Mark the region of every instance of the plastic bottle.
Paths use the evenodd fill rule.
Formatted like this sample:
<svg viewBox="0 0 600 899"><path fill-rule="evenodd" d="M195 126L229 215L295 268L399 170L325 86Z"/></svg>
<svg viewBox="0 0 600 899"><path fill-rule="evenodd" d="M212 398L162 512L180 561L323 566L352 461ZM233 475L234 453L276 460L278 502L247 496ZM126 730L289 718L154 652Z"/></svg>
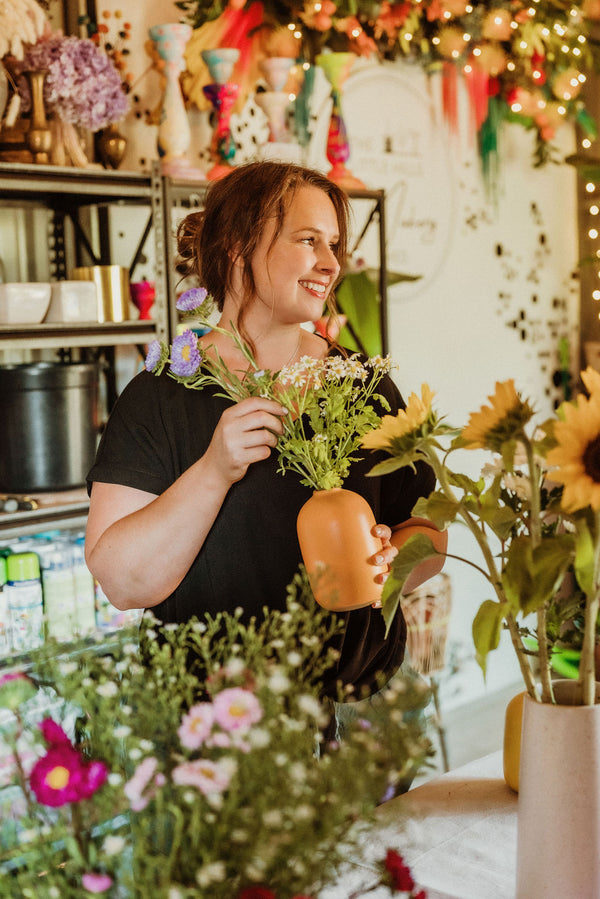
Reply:
<svg viewBox="0 0 600 899"><path fill-rule="evenodd" d="M73 641L77 632L75 587L73 576L72 549L69 540L57 539L40 543L39 551L46 631L47 636L63 642Z"/></svg>
<svg viewBox="0 0 600 899"><path fill-rule="evenodd" d="M85 562L84 547L85 536L77 534L72 541L73 577L74 582L76 609L77 631L80 636L84 636L93 632L96 626L94 579Z"/></svg>
<svg viewBox="0 0 600 899"><path fill-rule="evenodd" d="M6 560L7 570L7 582L5 589L7 596L10 626L11 649L15 652L25 652L40 646L44 643L44 615L42 585L41 584L39 558L35 552L23 552L9 555Z"/></svg>
<svg viewBox="0 0 600 899"><path fill-rule="evenodd" d="M7 579L7 569L6 558L0 554L0 657L10 654L11 646L9 624L8 597L8 593L5 587Z"/></svg>

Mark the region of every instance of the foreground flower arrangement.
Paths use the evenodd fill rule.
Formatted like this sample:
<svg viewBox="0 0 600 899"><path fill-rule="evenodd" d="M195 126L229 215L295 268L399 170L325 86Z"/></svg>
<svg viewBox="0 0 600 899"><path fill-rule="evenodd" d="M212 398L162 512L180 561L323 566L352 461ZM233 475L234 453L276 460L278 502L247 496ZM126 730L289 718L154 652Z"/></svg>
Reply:
<svg viewBox="0 0 600 899"><path fill-rule="evenodd" d="M301 483L316 490L324 490L342 486L363 434L377 426L380 420L377 408L389 410L387 400L377 392L377 386L392 367L389 357L374 356L362 361L356 353L350 357L330 356L323 360L303 357L298 363L286 366L278 372L259 370L250 349L235 330L227 331L209 323L213 303L204 288L192 288L178 298L177 307L180 312L193 314L206 327L231 337L247 362L247 370L239 373L229 370L217 353L208 348L201 352L195 332L190 329L175 337L170 348L156 340L149 346L145 364L147 370L159 375L166 367L171 376L188 388L201 389L209 385L216 386L222 395L235 401L257 395L275 399L288 409L289 414L283 417L284 432L277 444L279 472L295 471L302 475Z"/></svg>
<svg viewBox="0 0 600 899"><path fill-rule="evenodd" d="M574 403L563 403L555 417L535 428L533 406L519 395L512 380L497 384L489 406L483 406L460 432L448 426L432 407L433 393L425 384L420 397L412 395L404 412L383 418L381 426L363 438L363 447L388 451L390 458L371 470L379 475L422 459L434 467L439 488L416 504L413 514L430 519L442 529L459 520L470 530L479 547L481 562L464 559L482 573L494 597L483 601L472 626L477 659L485 672L488 653L498 646L503 623L509 630L528 694L541 702L554 702L550 671L553 651L568 642L581 647L579 678L584 705L595 703L595 654L600 596L600 374L589 368L581 376L590 397L580 394ZM394 561L383 594L383 614L388 623L396 613L405 579L418 562L437 554L429 540L421 534L409 539ZM480 448L496 454L489 484L483 477L476 480L450 466L449 457L454 451ZM529 615L535 615L536 626L531 629Z"/></svg>
<svg viewBox="0 0 600 899"><path fill-rule="evenodd" d="M0 793L0 896L30 899L79 899L92 893L108 897L246 899L315 899L324 885L336 883L341 865L361 858L361 838L377 803L407 774L413 774L432 752L419 721L402 717L405 711L426 705L427 692L412 681L401 681L389 696L388 715L361 721L343 745L322 742L331 706L318 698L320 684L336 655L327 645L339 625L309 602L305 579L300 574L289 589L287 613L267 612L263 623L242 624L239 615L225 615L163 629L160 641L151 621L142 628L139 641L124 632L112 640L62 656L52 644L35 654L30 670L0 674L0 737L10 752L3 760L4 789ZM380 863L376 885L387 884L391 894L423 898L399 852L390 849Z"/></svg>

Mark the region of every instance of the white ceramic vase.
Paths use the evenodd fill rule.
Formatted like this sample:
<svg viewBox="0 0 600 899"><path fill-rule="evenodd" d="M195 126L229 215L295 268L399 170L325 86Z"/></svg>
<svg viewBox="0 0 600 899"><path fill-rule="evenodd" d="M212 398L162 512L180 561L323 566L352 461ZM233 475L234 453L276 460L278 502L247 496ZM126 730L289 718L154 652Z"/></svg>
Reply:
<svg viewBox="0 0 600 899"><path fill-rule="evenodd" d="M554 688L557 704L539 703L525 695L523 716L519 786L517 865L517 899L556 899L560 897L576 899L597 899L600 895L600 705L589 706L573 705L577 695L577 681L556 681ZM600 685L596 684L596 703L600 703Z"/></svg>

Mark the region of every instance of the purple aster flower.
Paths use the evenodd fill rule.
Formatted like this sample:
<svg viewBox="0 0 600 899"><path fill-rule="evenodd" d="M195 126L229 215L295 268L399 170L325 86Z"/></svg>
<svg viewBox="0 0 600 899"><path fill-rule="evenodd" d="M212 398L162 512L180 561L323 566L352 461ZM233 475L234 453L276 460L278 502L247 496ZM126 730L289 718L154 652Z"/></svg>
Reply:
<svg viewBox="0 0 600 899"><path fill-rule="evenodd" d="M148 372L152 372L158 364L161 358L161 345L159 340L155 339L149 344L147 354L145 361L145 368Z"/></svg>
<svg viewBox="0 0 600 899"><path fill-rule="evenodd" d="M198 288L191 288L180 295L176 302L176 309L182 312L192 312L199 308L204 302L206 299L208 294L206 289L202 287Z"/></svg>
<svg viewBox="0 0 600 899"><path fill-rule="evenodd" d="M188 329L181 334L174 338L171 349L171 371L176 375L182 377L187 377L195 374L201 363L201 356L198 346L197 338L194 332Z"/></svg>

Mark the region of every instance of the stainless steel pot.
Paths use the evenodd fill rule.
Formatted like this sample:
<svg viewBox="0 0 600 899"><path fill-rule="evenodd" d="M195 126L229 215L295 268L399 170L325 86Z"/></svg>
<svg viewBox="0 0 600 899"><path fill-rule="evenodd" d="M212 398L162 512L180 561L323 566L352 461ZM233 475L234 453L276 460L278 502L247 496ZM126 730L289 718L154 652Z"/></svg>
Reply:
<svg viewBox="0 0 600 899"><path fill-rule="evenodd" d="M83 485L95 456L98 431L98 365L90 363L41 363L0 366L0 491L14 493L25 493L66 489Z"/></svg>

